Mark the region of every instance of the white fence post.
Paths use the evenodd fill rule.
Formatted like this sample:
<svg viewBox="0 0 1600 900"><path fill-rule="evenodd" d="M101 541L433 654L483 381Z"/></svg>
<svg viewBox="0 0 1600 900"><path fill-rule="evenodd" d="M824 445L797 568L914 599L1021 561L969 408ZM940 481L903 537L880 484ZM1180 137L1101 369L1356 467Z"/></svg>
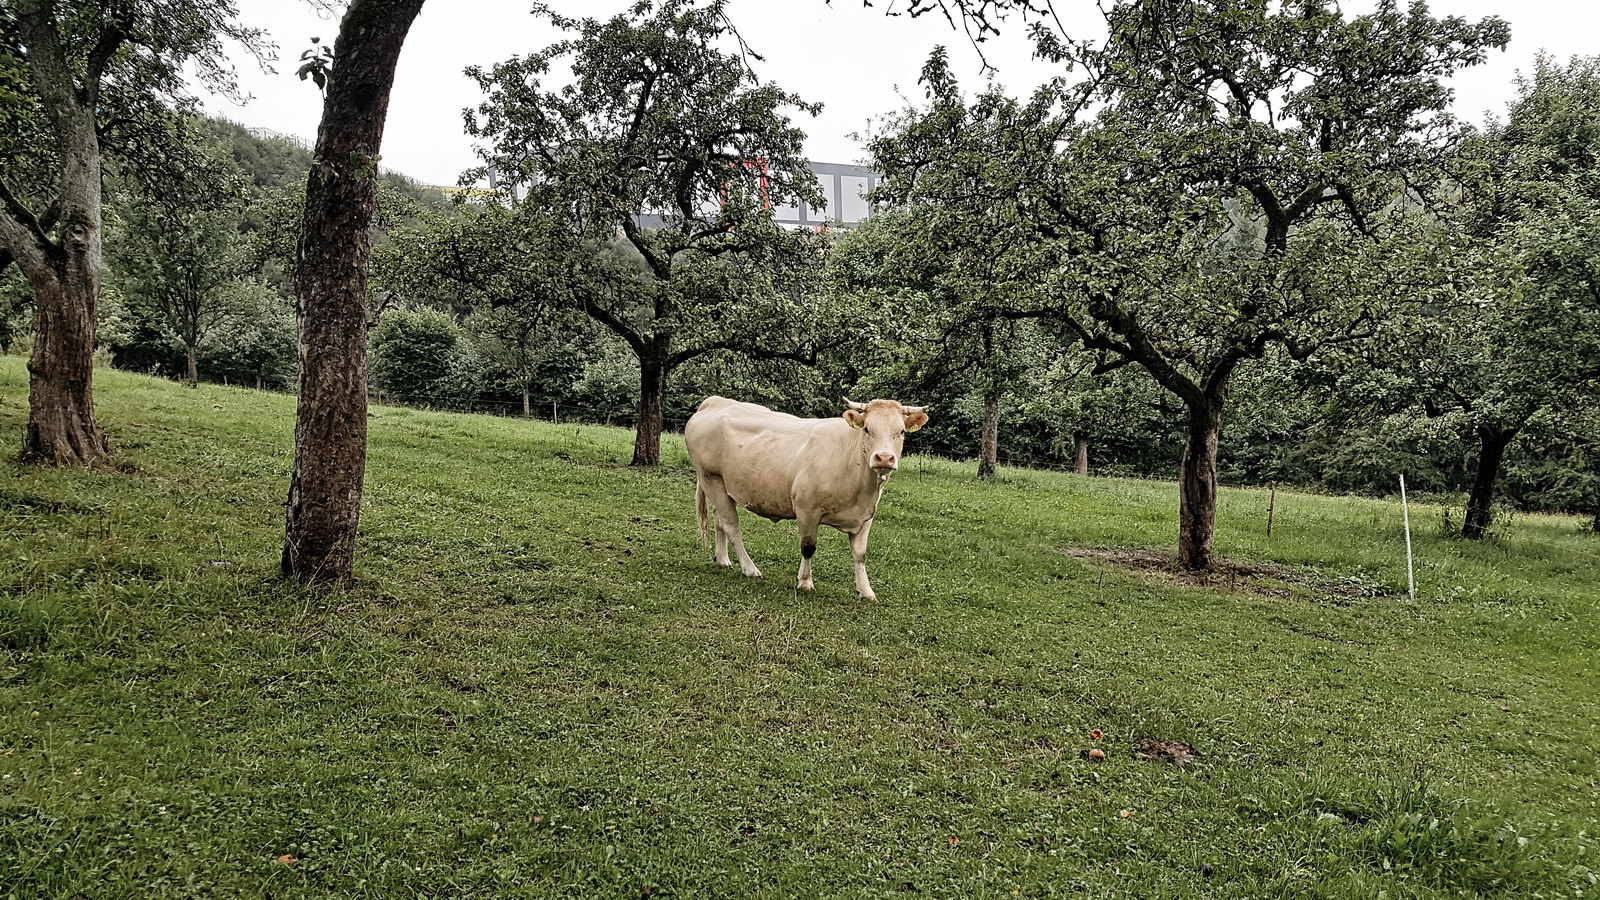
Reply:
<svg viewBox="0 0 1600 900"><path fill-rule="evenodd" d="M1412 543L1409 521L1409 515L1404 476L1400 474L1399 479L1405 532L1407 563L1408 585L1410 598L1413 604L1416 600Z"/></svg>

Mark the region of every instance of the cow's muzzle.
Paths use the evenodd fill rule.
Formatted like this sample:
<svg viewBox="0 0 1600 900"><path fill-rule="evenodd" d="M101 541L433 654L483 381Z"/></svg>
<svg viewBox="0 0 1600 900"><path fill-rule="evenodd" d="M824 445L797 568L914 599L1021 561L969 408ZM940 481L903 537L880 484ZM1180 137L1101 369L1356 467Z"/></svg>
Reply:
<svg viewBox="0 0 1600 900"><path fill-rule="evenodd" d="M883 451L878 451L873 454L870 461L871 468L882 473L894 472L897 468L898 462L895 454Z"/></svg>

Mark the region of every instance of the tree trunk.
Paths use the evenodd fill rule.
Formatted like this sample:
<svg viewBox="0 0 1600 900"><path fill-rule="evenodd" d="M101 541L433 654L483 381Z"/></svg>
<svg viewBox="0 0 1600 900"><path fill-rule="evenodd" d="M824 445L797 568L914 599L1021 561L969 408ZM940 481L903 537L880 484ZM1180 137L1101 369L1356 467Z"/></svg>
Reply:
<svg viewBox="0 0 1600 900"><path fill-rule="evenodd" d="M524 385L521 395L522 405L522 414L525 419L530 416L530 395L528 387Z"/></svg>
<svg viewBox="0 0 1600 900"><path fill-rule="evenodd" d="M101 157L94 108L85 104L65 72L53 25L35 9L22 18L25 39L39 43L30 47L30 61L60 146L61 168L55 188L61 216L53 231L61 237L55 246L41 222L30 218L25 225L8 209L1 230L18 266L33 286L36 302L36 338L28 366L30 374L29 415L21 454L24 459L58 464L91 463L108 455L104 437L94 418L92 383L94 340L102 270L102 206Z"/></svg>
<svg viewBox="0 0 1600 900"><path fill-rule="evenodd" d="M1216 467L1222 408L1221 400L1208 398L1188 406L1188 426L1179 477L1180 505L1179 564L1187 570L1196 571L1208 569L1211 563L1216 506Z"/></svg>
<svg viewBox="0 0 1600 900"><path fill-rule="evenodd" d="M354 0L343 17L326 90L313 167L308 178L306 204L295 272L298 323L299 389L295 435L295 462L289 493L281 570L284 576L316 581L346 580L352 574L365 464L367 424L366 283L371 250L369 230L376 209L378 157L396 65L408 31L424 0Z"/></svg>
<svg viewBox="0 0 1600 900"><path fill-rule="evenodd" d="M92 388L93 346L99 285L98 243L96 239L93 266L80 259L89 254L68 252L80 262L69 259L67 277L34 279L38 328L28 368L30 373L29 414L22 451L22 459L57 464L90 464L108 455L104 437L95 420Z"/></svg>
<svg viewBox="0 0 1600 900"><path fill-rule="evenodd" d="M999 391L991 390L985 393L982 421L978 475L979 479L992 477L996 470L998 447L999 413Z"/></svg>
<svg viewBox="0 0 1600 900"><path fill-rule="evenodd" d="M1479 428L1480 454L1474 480L1469 496L1461 536L1470 539L1482 539L1486 535L1492 519L1493 490L1506 449L1519 429L1501 429Z"/></svg>
<svg viewBox="0 0 1600 900"><path fill-rule="evenodd" d="M197 386L198 375L197 358L197 349L192 345L186 346L186 378L188 385L192 388Z"/></svg>
<svg viewBox="0 0 1600 900"><path fill-rule="evenodd" d="M631 466L655 466L660 464L660 442L663 429L664 399L668 373L666 365L662 360L641 359L641 391L636 428L636 440Z"/></svg>
<svg viewBox="0 0 1600 900"><path fill-rule="evenodd" d="M1089 451L1090 443L1087 436L1078 432L1075 436L1075 445L1076 457L1075 468L1076 474L1087 476L1089 472Z"/></svg>

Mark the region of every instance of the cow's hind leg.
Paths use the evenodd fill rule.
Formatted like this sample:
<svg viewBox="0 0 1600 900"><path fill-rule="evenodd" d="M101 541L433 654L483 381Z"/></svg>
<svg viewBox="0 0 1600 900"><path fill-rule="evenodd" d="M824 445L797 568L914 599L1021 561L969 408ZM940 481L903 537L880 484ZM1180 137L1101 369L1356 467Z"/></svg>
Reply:
<svg viewBox="0 0 1600 900"><path fill-rule="evenodd" d="M760 578L761 572L749 556L743 544L740 530L738 507L732 497L727 494L719 479L715 484L707 486L714 489L711 497L715 506L718 531L718 548L720 552L718 563L725 566L730 565L727 551L729 546L735 551L741 570L746 576Z"/></svg>
<svg viewBox="0 0 1600 900"><path fill-rule="evenodd" d="M870 519L856 531L849 534L849 538L855 573L855 582L858 593L862 599L871 600L876 599L867 576L866 565L867 545L872 523Z"/></svg>
<svg viewBox="0 0 1600 900"><path fill-rule="evenodd" d="M797 589L810 592L814 587L812 575L812 561L815 552L819 521L815 514L809 516L803 515L797 519L799 533L801 554L802 558L798 576Z"/></svg>
<svg viewBox="0 0 1600 900"><path fill-rule="evenodd" d="M711 504L711 529L713 537L714 562L720 567L728 567L732 565L728 552L727 530L724 523L725 517L721 500L726 497L725 485L719 477L704 477L697 486L699 494L697 502Z"/></svg>

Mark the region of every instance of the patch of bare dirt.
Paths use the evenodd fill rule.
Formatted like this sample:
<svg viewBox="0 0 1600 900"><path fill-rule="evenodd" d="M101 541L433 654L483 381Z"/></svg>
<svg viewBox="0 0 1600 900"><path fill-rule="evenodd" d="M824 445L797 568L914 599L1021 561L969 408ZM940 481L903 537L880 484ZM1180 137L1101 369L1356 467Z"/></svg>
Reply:
<svg viewBox="0 0 1600 900"><path fill-rule="evenodd" d="M1192 745L1182 741L1171 741L1152 738L1141 738L1136 741L1133 753L1134 759L1165 762L1182 767L1187 765L1199 758L1199 754Z"/></svg>
<svg viewBox="0 0 1600 900"><path fill-rule="evenodd" d="M1259 595L1287 598L1293 595L1290 585L1302 587L1306 596L1346 604L1359 599L1389 596L1388 592L1379 585L1357 576L1332 577L1310 570L1276 563L1230 558L1216 558L1210 571L1196 572L1179 567L1174 556L1147 548L1121 547L1063 547L1060 552L1075 559L1100 560L1128 570L1143 572L1169 583L1185 585L1248 591Z"/></svg>

